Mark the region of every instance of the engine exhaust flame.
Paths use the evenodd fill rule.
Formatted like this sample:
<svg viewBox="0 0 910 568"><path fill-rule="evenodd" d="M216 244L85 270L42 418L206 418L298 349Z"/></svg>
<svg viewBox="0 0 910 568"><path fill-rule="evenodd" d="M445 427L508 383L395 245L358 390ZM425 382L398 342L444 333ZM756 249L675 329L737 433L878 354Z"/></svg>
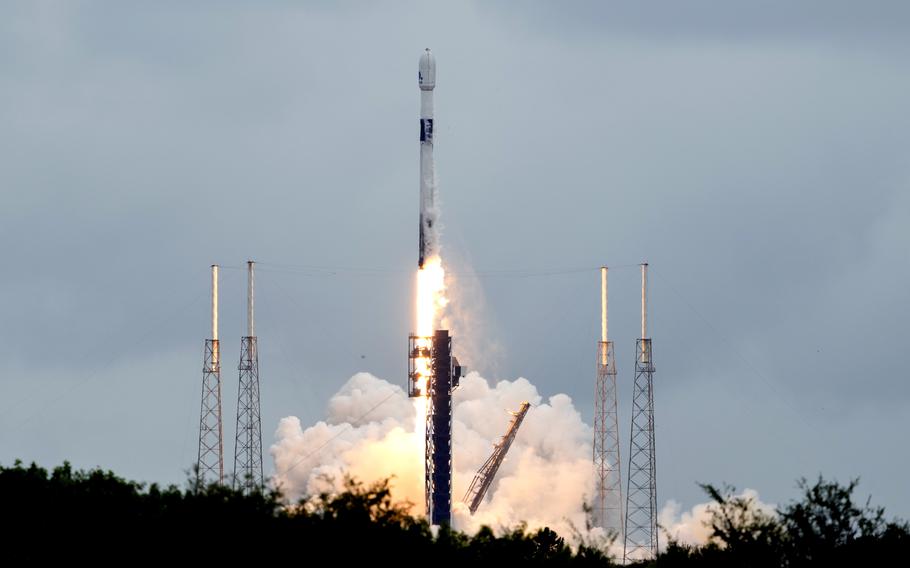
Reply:
<svg viewBox="0 0 910 568"><path fill-rule="evenodd" d="M417 347L421 350L430 348L431 338L440 321L448 301L445 295L445 273L441 259L438 255L425 260L423 267L417 271L416 322ZM415 398L416 419L418 427L422 429L425 425L427 406L426 398L428 394L427 389L431 362L428 356L415 359L416 377L415 387L422 395Z"/></svg>

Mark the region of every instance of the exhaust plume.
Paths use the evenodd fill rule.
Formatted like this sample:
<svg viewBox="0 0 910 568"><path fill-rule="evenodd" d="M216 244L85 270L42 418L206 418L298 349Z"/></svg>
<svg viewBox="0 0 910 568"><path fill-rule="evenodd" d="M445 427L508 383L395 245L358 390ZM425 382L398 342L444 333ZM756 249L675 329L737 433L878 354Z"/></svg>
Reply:
<svg viewBox="0 0 910 568"><path fill-rule="evenodd" d="M484 463L494 445L504 433L510 419L509 411L526 400L533 404L485 500L473 517L461 501L453 502L453 525L460 530L474 532L484 523L496 529L509 528L525 521L530 529L548 526L569 538L575 529L585 532L586 518L583 506L593 493L590 430L566 394L556 394L545 400L528 380L520 378L491 385L476 372L471 372L454 393L454 418L453 497L464 495L477 469ZM276 469L275 484L292 500L321 491L339 489L345 473L367 482L392 477L393 498L412 502L414 515L424 515L424 429L417 406L421 401L410 399L402 388L367 373L357 373L329 401L325 419L305 428L295 416L281 419L271 451ZM326 476L333 478L334 487L326 487ZM602 535L601 529L592 529L591 536Z"/></svg>

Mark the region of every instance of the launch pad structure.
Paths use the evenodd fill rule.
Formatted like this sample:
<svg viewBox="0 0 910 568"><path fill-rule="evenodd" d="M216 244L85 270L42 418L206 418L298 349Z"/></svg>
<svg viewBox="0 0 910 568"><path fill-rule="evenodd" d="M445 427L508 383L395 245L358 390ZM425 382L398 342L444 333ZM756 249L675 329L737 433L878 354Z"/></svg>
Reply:
<svg viewBox="0 0 910 568"><path fill-rule="evenodd" d="M239 379L234 460L234 488L249 492L262 489L264 480L262 454L258 341L255 333L254 316L254 263L251 259L247 262L248 276L247 315L248 324L247 335L241 338L241 355L238 367Z"/></svg>
<svg viewBox="0 0 910 568"><path fill-rule="evenodd" d="M624 538L624 562L657 558L658 545L656 465L655 444L653 378L654 370L651 339L648 334L647 303L648 264L644 262L641 266L642 289L641 294L641 336L636 342L636 355L629 456L629 467Z"/></svg>
<svg viewBox="0 0 910 568"><path fill-rule="evenodd" d="M212 331L211 338L205 341L198 451L196 469L196 480L198 484L214 482L221 484L224 478L222 410L220 362L220 352L218 334L218 265L211 265L212 275Z"/></svg>
<svg viewBox="0 0 910 568"><path fill-rule="evenodd" d="M263 475L258 350L254 324L254 282L253 261L248 261L247 334L241 341L241 356L239 366L239 383L234 462L234 488L249 492L263 487L264 480ZM196 467L196 483L201 486L211 483L223 484L225 480L220 343L218 337L218 303L219 265L211 265L211 338L205 341L197 462Z"/></svg>
<svg viewBox="0 0 910 568"><path fill-rule="evenodd" d="M616 378L617 374L613 342L608 339L608 269L605 265L601 270L601 338L598 344L596 369L593 458L595 478L594 524L618 536L622 533L624 523L622 496L622 484L618 419Z"/></svg>
<svg viewBox="0 0 910 568"><path fill-rule="evenodd" d="M431 525L451 525L452 485L452 392L458 386L464 370L452 354L452 339L447 330L437 330L432 337L409 336L409 346L408 350L409 368L408 393L410 397L427 397L425 445L425 494L427 515Z"/></svg>
<svg viewBox="0 0 910 568"><path fill-rule="evenodd" d="M497 472L517 434L519 428L530 407L530 402L523 402L519 410L511 413L513 417L504 436L495 446L493 452L477 473L462 501L467 504L472 515L477 511Z"/></svg>

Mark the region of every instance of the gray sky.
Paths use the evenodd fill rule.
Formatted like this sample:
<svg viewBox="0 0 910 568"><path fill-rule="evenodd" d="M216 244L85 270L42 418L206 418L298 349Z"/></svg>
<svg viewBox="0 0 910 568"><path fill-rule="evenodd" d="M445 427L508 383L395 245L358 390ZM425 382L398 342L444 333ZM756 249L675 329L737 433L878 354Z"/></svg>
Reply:
<svg viewBox="0 0 910 568"><path fill-rule="evenodd" d="M616 343L623 419L627 421L638 308L636 263L651 261L656 388L659 501L675 498L687 506L704 499L694 482L729 482L758 489L766 502L790 500L798 476L862 477L861 490L895 514L910 516L906 479L910 388L904 364L910 278L910 11L903 2L695 2L680 3L439 3L236 3L8 2L0 10L0 239L5 254L0 289L0 463L19 457L51 466L67 458L82 467L99 465L141 480L180 481L195 458L203 341L208 334L208 264L240 267L247 257L262 261L257 290L265 445L281 417L298 414L305 424L320 419L325 401L351 374L362 369L404 386L417 240L417 59L425 46L437 56L437 162L443 206L444 254L455 273L458 305L474 319L459 339L471 366L489 379L529 378L546 395L566 391L590 421L599 310L598 265L611 264L611 332ZM243 326L243 273L227 267L221 284L227 463L232 462L237 359ZM580 267L591 272L542 273Z"/></svg>

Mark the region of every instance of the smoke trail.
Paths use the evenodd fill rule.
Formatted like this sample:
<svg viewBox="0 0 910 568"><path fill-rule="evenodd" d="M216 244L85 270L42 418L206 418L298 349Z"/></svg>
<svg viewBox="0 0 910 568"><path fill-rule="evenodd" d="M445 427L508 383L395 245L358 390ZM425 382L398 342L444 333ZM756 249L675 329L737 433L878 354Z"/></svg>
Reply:
<svg viewBox="0 0 910 568"><path fill-rule="evenodd" d="M568 537L575 529L584 530L586 522L583 504L593 491L590 438L592 434L567 395L559 393L544 400L532 383L523 378L491 385L476 373L470 373L455 392L454 398L453 521L455 527L472 533L484 523L495 528L512 527L523 521L531 528L548 526ZM304 429L297 417L281 419L271 451L277 472L274 482L292 499L326 489L324 475L333 476L337 489L345 472L367 482L392 477L393 498L412 502L414 515L424 515L423 423L417 424L414 405L401 388L366 373L357 373L329 401L326 419ZM473 518L461 500L476 471L492 451L493 444L504 434L510 418L507 411L517 409L524 400L533 404L485 500Z"/></svg>
<svg viewBox="0 0 910 568"><path fill-rule="evenodd" d="M449 330L455 339L454 352L461 363L471 369L483 369L485 374L494 377L500 376L505 354L503 344L496 339L499 335L491 320L484 290L470 262L466 259L449 251L446 257L446 266L450 269L445 276L447 304L441 322L442 328Z"/></svg>

